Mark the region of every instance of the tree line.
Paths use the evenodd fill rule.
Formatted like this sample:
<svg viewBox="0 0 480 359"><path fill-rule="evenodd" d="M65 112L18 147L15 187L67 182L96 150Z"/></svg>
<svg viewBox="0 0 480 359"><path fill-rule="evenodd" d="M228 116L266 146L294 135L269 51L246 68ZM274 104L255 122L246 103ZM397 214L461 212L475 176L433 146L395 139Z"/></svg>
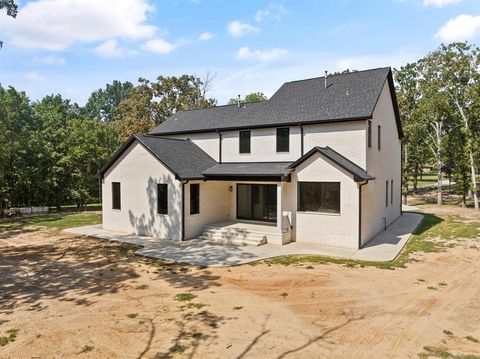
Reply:
<svg viewBox="0 0 480 359"><path fill-rule="evenodd" d="M410 63L394 71L398 101L405 138L403 145L403 179L403 192L405 199L408 194L417 190L417 182L426 168L432 168L437 176L437 204L443 204L443 189L442 182L445 177L455 184L453 190L462 195L462 205L467 206L468 199L473 202L474 207L478 212L479 204L478 200L479 182L478 172L480 157L480 49L464 41L440 46L440 47L414 63Z"/></svg>

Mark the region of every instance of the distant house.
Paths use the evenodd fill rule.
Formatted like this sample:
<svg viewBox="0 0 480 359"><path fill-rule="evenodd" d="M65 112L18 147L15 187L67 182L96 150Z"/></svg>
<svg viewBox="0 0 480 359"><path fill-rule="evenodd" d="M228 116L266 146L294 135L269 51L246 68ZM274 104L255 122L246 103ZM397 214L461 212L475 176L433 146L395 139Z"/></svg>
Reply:
<svg viewBox="0 0 480 359"><path fill-rule="evenodd" d="M287 82L268 101L178 112L148 134L132 136L101 170L103 193L103 225L105 229L175 240L205 238L252 243L263 242L283 244L293 241L358 249L401 215L401 145L402 133L391 69L381 68L365 71Z"/></svg>

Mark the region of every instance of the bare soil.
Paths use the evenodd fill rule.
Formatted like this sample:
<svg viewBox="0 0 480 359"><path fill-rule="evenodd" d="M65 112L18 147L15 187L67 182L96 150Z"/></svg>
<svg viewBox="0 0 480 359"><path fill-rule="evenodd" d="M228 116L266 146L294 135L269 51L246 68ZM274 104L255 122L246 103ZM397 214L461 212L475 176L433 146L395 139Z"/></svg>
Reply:
<svg viewBox="0 0 480 359"><path fill-rule="evenodd" d="M425 351L424 347L440 348L454 355L470 354L480 356L480 344L471 339L480 339L480 237L477 246L469 239L456 238L455 246L438 253L421 253L405 268L388 270L372 267L350 268L337 264L301 264L288 266L260 264L218 269L206 269L146 260L133 255L133 247L44 230L24 228L20 230L0 230L0 336L8 337L7 330L18 329L17 336L0 347L1 358L328 358L415 358ZM479 219L464 209L453 213L469 221ZM183 292L197 296L190 300L188 296L175 297ZM429 211L437 210L434 206L425 208Z"/></svg>

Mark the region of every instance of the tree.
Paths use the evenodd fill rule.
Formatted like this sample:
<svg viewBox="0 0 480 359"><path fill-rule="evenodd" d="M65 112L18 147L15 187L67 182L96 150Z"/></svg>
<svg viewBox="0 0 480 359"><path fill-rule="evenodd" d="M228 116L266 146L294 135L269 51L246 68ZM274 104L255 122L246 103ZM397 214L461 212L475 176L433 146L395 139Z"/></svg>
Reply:
<svg viewBox="0 0 480 359"><path fill-rule="evenodd" d="M0 0L0 10L5 9L8 16L10 16L14 18L16 18L18 11L18 7L14 2L13 0ZM1 40L0 43L0 49L3 45L3 43Z"/></svg>
<svg viewBox="0 0 480 359"><path fill-rule="evenodd" d="M156 82L152 82L146 79L140 78L139 85L132 89L129 97L121 102L117 109L117 113L113 126L119 134L119 138L124 141L134 133L144 133L149 131L164 121L176 112L183 110L203 108L215 106L216 100L212 98L207 98L206 96L209 89L204 87L204 83L197 77L189 75L183 75L179 77L174 76L170 77L159 76Z"/></svg>
<svg viewBox="0 0 480 359"><path fill-rule="evenodd" d="M113 120L117 113L117 108L120 103L128 98L132 89L134 87L132 83L127 81L123 83L120 81L115 80L110 84L106 84L105 89L98 89L91 94L84 108L86 116L99 121L109 122Z"/></svg>
<svg viewBox="0 0 480 359"><path fill-rule="evenodd" d="M430 77L432 82L432 86L436 87L438 91L447 95L460 120L460 127L465 137L465 151L468 155L470 170L470 183L475 210L479 211L477 176L477 170L478 152L474 152L478 147L478 134L475 130L480 127L479 122L480 113L479 108L480 74L478 69L480 68L480 50L466 43L453 43L448 45L441 45L440 48L427 56L427 61L431 62L431 68Z"/></svg>
<svg viewBox="0 0 480 359"><path fill-rule="evenodd" d="M403 142L402 161L402 179L404 202L407 205L407 198L409 191L409 182L413 178L413 191L416 192L417 188L417 179L425 164L427 157L424 150L423 125L419 117L418 104L421 98L420 85L420 73L418 63L412 63L404 66L399 69L394 71L397 97L401 119L405 137Z"/></svg>
<svg viewBox="0 0 480 359"><path fill-rule="evenodd" d="M240 101L240 104L244 104L254 102L258 102L268 100L268 97L262 92L252 92L254 93L247 94L243 99L235 98L231 98L228 102L229 105L236 104Z"/></svg>
<svg viewBox="0 0 480 359"><path fill-rule="evenodd" d="M33 104L34 114L41 125L39 131L37 140L43 152L39 162L40 174L49 189L48 198L48 203L54 203L59 210L67 194L73 170L73 164L69 162L67 154L69 150L67 140L71 128L70 121L80 116L80 108L75 104L71 104L69 100L63 99L61 95L50 95Z"/></svg>

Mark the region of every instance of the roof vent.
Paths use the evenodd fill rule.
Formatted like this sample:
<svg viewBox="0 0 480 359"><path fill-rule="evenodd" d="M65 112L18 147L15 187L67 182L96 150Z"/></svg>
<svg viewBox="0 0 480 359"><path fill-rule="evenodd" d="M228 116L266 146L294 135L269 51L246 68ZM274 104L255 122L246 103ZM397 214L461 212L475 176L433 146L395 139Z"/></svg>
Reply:
<svg viewBox="0 0 480 359"><path fill-rule="evenodd" d="M237 107L240 108L241 106L240 107L241 103L241 101L240 98L241 100L241 95L239 94L238 93L237 103Z"/></svg>
<svg viewBox="0 0 480 359"><path fill-rule="evenodd" d="M325 81L324 80L325 84L325 89L327 89L328 85L328 71L325 71L325 75L324 79Z"/></svg>

